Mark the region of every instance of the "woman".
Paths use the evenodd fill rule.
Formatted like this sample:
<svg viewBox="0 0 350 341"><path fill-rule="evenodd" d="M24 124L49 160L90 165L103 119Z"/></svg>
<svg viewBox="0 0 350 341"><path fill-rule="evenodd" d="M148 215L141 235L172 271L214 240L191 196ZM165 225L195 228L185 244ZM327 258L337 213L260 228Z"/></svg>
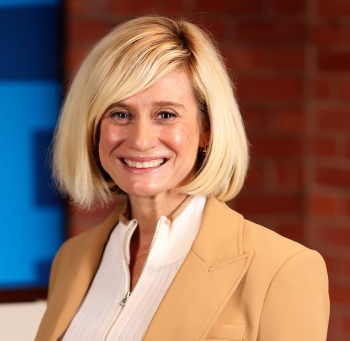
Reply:
<svg viewBox="0 0 350 341"><path fill-rule="evenodd" d="M56 135L54 150L54 173L63 192L68 193L81 208L90 208L94 199L104 204L110 201L115 193L124 193L127 199L99 226L66 242L56 256L51 273L47 310L38 332L36 341L77 340L173 340L317 341L326 340L329 309L327 276L324 263L319 254L249 221L227 207L223 202L234 197L242 187L248 164L248 151L245 133L230 81L218 51L206 34L194 24L156 16L138 18L120 25L99 42L83 63L74 80L64 105Z"/></svg>

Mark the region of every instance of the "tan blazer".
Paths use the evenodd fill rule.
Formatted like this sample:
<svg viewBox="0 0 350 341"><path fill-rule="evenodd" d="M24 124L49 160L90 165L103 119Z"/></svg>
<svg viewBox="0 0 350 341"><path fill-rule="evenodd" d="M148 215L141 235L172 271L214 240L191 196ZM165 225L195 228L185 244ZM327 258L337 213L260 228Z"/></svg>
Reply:
<svg viewBox="0 0 350 341"><path fill-rule="evenodd" d="M195 341L199 340L262 341L326 341L329 313L328 281L324 261L318 253L251 222L244 220L242 216L214 198L209 198L205 208L202 226L189 253L161 303L143 340L148 341ZM120 208L117 208L103 224L87 232L69 240L62 246L53 263L49 289L48 306L35 341L56 341L67 328L84 297L96 272L109 236L118 219Z"/></svg>

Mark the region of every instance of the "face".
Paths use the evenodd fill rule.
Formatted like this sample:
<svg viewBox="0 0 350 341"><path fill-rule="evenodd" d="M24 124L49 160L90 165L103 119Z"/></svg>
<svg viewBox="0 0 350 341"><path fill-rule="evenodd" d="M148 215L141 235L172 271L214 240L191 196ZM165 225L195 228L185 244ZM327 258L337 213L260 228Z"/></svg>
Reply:
<svg viewBox="0 0 350 341"><path fill-rule="evenodd" d="M170 193L175 188L185 184L191 179L195 172L198 147L206 145L201 137L197 102L193 94L186 72L182 71L166 76L142 92L112 105L103 115L100 126L99 155L102 166L119 188L130 195L137 196L155 196L161 193Z"/></svg>

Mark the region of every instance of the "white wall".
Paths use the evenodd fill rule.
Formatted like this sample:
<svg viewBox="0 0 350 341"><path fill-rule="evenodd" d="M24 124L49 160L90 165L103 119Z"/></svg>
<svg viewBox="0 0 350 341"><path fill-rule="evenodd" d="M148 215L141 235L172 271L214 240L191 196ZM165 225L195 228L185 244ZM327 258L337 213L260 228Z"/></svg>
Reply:
<svg viewBox="0 0 350 341"><path fill-rule="evenodd" d="M0 341L33 341L34 339L39 325L46 308L46 301L38 301L36 302L22 303L0 304Z"/></svg>

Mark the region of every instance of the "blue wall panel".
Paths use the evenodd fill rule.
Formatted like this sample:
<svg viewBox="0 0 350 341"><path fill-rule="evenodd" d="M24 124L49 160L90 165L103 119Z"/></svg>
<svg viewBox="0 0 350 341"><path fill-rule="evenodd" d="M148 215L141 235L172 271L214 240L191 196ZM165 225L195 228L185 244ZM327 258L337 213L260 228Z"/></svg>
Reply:
<svg viewBox="0 0 350 341"><path fill-rule="evenodd" d="M1 50L0 79L17 79L21 80L30 79L58 79L60 76L58 67L52 67L60 64L60 32L59 28L60 24L60 13L56 7L30 7L0 8L0 42Z"/></svg>
<svg viewBox="0 0 350 341"><path fill-rule="evenodd" d="M60 11L57 1L50 0L30 1L8 1L0 0L0 113L1 117L0 134L1 138L0 149L0 187L2 191L0 202L0 288L43 286L47 284L50 266L53 258L64 238L64 218L62 202L54 189L50 175L49 160L49 150L51 139L57 119L62 97L60 90Z"/></svg>
<svg viewBox="0 0 350 341"><path fill-rule="evenodd" d="M0 7L18 7L37 6L59 6L61 2L61 0L0 0Z"/></svg>

